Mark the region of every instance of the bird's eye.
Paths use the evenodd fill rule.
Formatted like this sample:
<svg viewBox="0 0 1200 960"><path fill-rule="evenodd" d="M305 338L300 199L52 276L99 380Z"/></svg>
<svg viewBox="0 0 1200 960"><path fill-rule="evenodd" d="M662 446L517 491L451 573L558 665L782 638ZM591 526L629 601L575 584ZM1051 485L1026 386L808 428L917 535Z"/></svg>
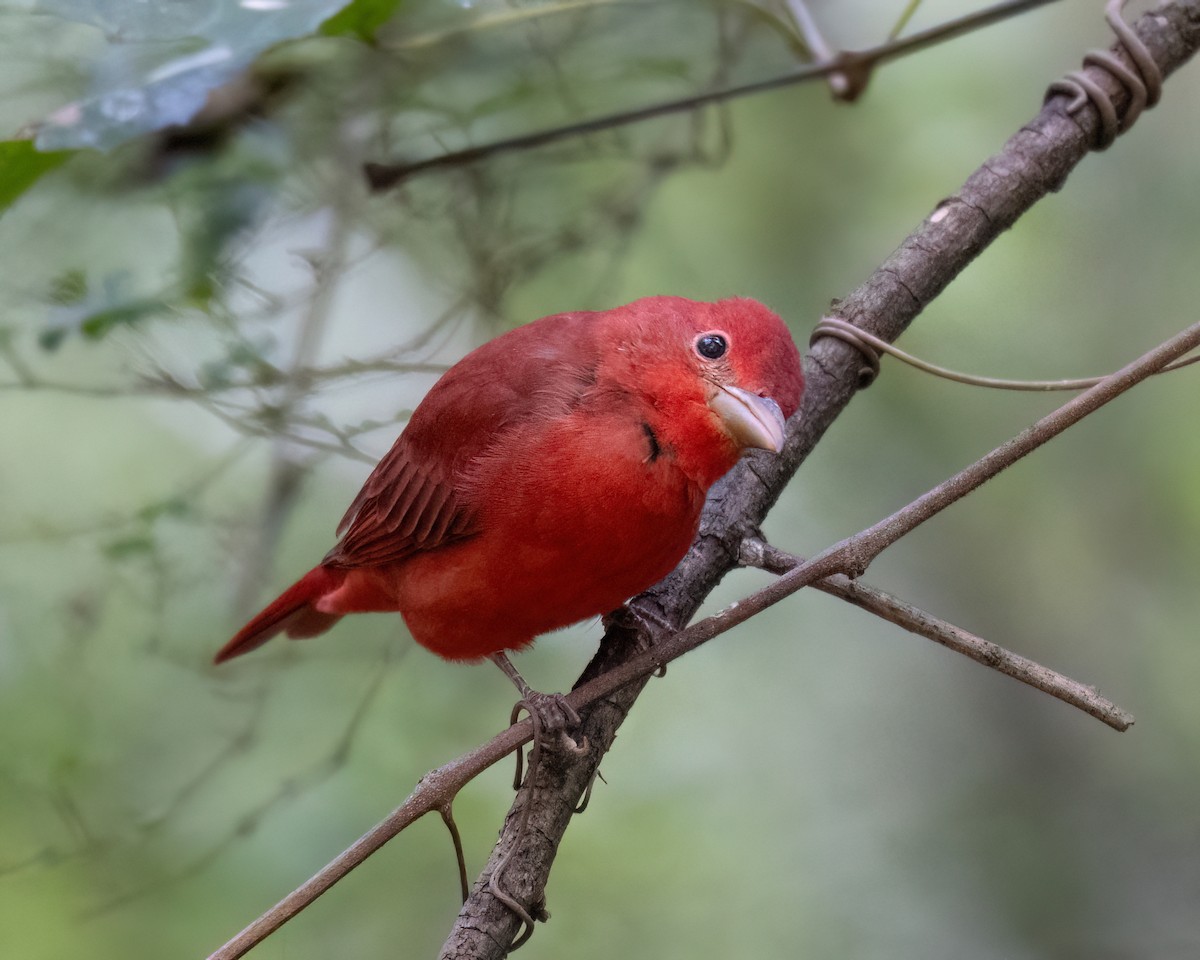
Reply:
<svg viewBox="0 0 1200 960"><path fill-rule="evenodd" d="M695 343L695 349L700 356L710 360L717 360L726 353L728 346L726 338L718 333L709 333L701 336Z"/></svg>

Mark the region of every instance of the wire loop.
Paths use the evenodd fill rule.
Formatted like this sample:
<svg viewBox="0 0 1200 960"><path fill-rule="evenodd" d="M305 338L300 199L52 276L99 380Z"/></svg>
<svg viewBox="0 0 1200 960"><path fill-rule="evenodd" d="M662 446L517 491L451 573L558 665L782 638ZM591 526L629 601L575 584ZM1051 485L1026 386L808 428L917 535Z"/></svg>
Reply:
<svg viewBox="0 0 1200 960"><path fill-rule="evenodd" d="M1090 102L1096 109L1100 123L1094 148L1098 151L1107 149L1119 134L1128 130L1144 110L1155 105L1161 97L1162 74L1146 45L1121 15L1126 0L1109 0L1105 9L1105 19L1118 38L1118 43L1137 69L1132 69L1110 50L1093 51L1084 56L1084 67L1093 66L1105 71L1128 90L1130 98L1123 117L1119 117L1109 94L1083 70L1074 71L1049 86L1046 95L1046 101L1061 93L1073 97L1065 109L1072 117Z"/></svg>
<svg viewBox="0 0 1200 960"><path fill-rule="evenodd" d="M1087 389L1099 383L1105 377L1051 380L1017 380L987 377L961 373L928 362L909 354L890 343L838 317L823 317L814 328L809 341L810 347L823 337L834 337L859 349L866 362L859 372L860 389L873 382L880 369L880 355L885 353L917 369L941 378L969 385L1017 391L1040 392ZM1158 373L1173 371L1200 361L1200 354L1173 361L1162 368Z"/></svg>
<svg viewBox="0 0 1200 960"><path fill-rule="evenodd" d="M858 372L858 388L864 389L872 384L880 372L880 351L879 344L884 342L840 318L824 317L814 328L809 340L810 350L822 337L831 337L840 340L858 349L864 361Z"/></svg>

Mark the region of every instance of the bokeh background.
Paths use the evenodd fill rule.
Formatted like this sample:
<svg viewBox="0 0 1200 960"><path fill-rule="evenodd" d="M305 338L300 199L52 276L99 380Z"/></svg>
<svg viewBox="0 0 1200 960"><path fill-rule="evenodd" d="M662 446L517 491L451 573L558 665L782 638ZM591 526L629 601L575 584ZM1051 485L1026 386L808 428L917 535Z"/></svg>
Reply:
<svg viewBox="0 0 1200 960"><path fill-rule="evenodd" d="M853 290L928 212L1037 110L1045 85L1109 39L1098 2L1062 2L886 66L854 106L836 105L818 82L415 179L390 194L367 194L360 163L432 156L441 150L788 70L801 57L770 4L674 2L554 4L405 2L370 46L344 33L285 42L257 63L273 93L259 115L191 145L121 131L151 108L103 100L203 47L178 35L246 35L232 17L252 4L214 4L205 25L162 24L179 6L56 2L0 10L0 128L10 133L73 102L87 107L43 145L68 147L81 130L114 143L66 158L0 215L0 947L11 956L156 958L205 956L400 803L423 773L491 736L505 721L514 695L495 669L448 665L412 645L398 617L356 617L319 642L279 643L217 670L209 659L245 616L324 554L342 511L440 367L501 330L549 312L609 306L651 293L757 296L785 315L800 343L831 299ZM993 640L1096 686L1138 717L1125 734L823 595L799 595L679 662L647 689L609 758L589 810L569 830L547 891L551 913L523 957L1184 958L1200 952L1200 592L1200 453L1193 372L1143 385L885 553L866 580ZM902 345L947 365L1004 377L1068 377L1113 370L1196 319L1200 74L1193 65L1169 81L1163 103L1004 236L917 320ZM765 527L777 546L810 554L894 510L1057 405L1058 398L987 392L933 380L886 361L883 377L848 408L791 485ZM459 906L451 846L440 822L417 825L256 951L265 958L431 956ZM507 763L466 788L455 806L472 872L482 866L511 797ZM519 666L540 689L569 687L600 635L590 623L541 640ZM856 48L882 41L902 3L812 3L834 46ZM766 576L746 571L726 578L709 608L753 590ZM966 12L967 4L927 0L909 30Z"/></svg>

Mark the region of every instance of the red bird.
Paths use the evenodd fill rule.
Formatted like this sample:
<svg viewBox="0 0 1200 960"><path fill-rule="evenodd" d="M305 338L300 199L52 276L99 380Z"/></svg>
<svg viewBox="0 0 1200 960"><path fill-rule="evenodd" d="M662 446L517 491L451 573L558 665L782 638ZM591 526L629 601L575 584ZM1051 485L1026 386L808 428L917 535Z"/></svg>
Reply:
<svg viewBox="0 0 1200 960"><path fill-rule="evenodd" d="M751 447L779 452L784 441L784 418L797 410L804 386L799 353L781 319L755 300L730 298L713 304L660 295L602 312L575 312L546 317L502 335L465 356L435 384L346 512L338 529L342 539L315 567L239 631L216 655L216 663L250 651L281 632L298 639L323 633L347 613L400 611L416 641L447 660L493 657L523 687L502 651L522 649L543 633L613 610L671 572L694 539L707 490Z"/></svg>

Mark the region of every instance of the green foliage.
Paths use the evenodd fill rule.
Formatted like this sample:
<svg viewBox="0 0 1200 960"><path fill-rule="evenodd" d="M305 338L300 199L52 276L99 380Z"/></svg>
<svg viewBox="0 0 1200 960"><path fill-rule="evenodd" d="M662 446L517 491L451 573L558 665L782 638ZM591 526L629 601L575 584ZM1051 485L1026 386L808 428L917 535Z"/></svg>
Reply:
<svg viewBox="0 0 1200 960"><path fill-rule="evenodd" d="M50 303L60 306L75 306L86 299L88 287L87 273L81 268L68 268L53 278L51 282L47 297Z"/></svg>
<svg viewBox="0 0 1200 960"><path fill-rule="evenodd" d="M55 306L50 312L46 327L39 334L38 341L43 350L54 351L72 334L79 334L90 340L102 339L117 328L132 325L162 312L167 307L162 299L136 297L130 292L131 277L126 271L106 274L97 285L90 285L86 272L79 268L70 268L54 279L48 298Z"/></svg>
<svg viewBox="0 0 1200 960"><path fill-rule="evenodd" d="M45 174L59 166L73 155L72 150L41 151L29 140L0 141L0 215Z"/></svg>
<svg viewBox="0 0 1200 960"><path fill-rule="evenodd" d="M368 43L374 43L379 29L393 17L403 4L404 0L353 0L342 9L321 24L320 33L329 36L352 36Z"/></svg>
<svg viewBox="0 0 1200 960"><path fill-rule="evenodd" d="M108 44L91 66L89 89L83 98L55 112L39 129L36 142L41 150L57 150L88 147L108 150L143 134L190 121L205 103L210 93L242 72L265 51L286 40L311 35L323 21L344 5L344 0L293 0L287 3L248 4L214 0L180 3L133 4L100 0L39 0L38 9L66 20L92 25L104 33Z"/></svg>
<svg viewBox="0 0 1200 960"><path fill-rule="evenodd" d="M111 560L118 561L153 553L156 545L153 537L147 534L136 534L116 539L102 545L102 553Z"/></svg>

